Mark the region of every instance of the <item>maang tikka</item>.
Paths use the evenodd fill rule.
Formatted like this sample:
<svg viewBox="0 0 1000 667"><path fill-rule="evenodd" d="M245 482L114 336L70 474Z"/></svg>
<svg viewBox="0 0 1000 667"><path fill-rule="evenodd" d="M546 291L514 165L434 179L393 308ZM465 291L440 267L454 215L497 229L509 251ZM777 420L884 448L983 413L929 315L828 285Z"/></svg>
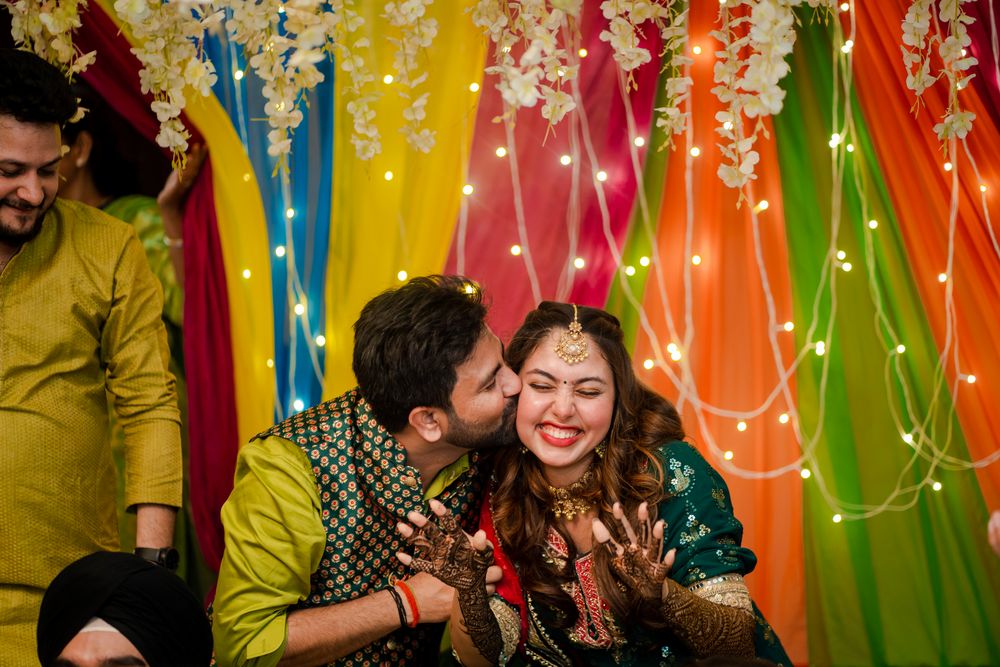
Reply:
<svg viewBox="0 0 1000 667"><path fill-rule="evenodd" d="M573 365L585 360L589 357L588 344L582 331L582 326L578 320L578 312L576 304L573 304L574 319L569 325L568 330L560 335L554 349L555 353L568 364Z"/></svg>

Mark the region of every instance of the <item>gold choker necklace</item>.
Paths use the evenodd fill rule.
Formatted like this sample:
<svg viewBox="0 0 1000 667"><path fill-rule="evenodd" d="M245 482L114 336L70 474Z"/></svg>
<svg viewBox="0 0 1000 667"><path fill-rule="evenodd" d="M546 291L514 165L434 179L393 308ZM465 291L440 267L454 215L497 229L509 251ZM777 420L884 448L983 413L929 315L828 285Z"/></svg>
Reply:
<svg viewBox="0 0 1000 667"><path fill-rule="evenodd" d="M572 521L576 516L586 514L595 504L591 501L580 497L581 493L587 489L594 477L593 468L589 468L580 478L569 486L559 488L548 486L549 491L553 497L552 510L557 520L564 518L568 521Z"/></svg>

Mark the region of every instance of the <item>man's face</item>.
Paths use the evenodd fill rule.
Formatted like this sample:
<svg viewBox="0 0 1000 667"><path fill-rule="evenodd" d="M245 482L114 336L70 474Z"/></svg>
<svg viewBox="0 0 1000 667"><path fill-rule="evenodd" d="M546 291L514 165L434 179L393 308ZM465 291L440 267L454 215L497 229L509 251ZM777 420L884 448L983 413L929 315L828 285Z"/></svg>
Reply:
<svg viewBox="0 0 1000 667"><path fill-rule="evenodd" d="M57 667L107 667L111 665L118 667L145 667L147 663L138 650L124 635L115 632L92 631L78 633L63 650L53 664Z"/></svg>
<svg viewBox="0 0 1000 667"><path fill-rule="evenodd" d="M449 419L445 440L453 445L469 449L487 448L510 443L515 435L516 396L521 388L520 378L504 363L502 345L497 337L488 328L481 336L470 358L456 369L457 380L451 395L452 407L447 411Z"/></svg>
<svg viewBox="0 0 1000 667"><path fill-rule="evenodd" d="M8 115L0 115L0 244L16 248L35 237L40 230L43 217L54 202L58 188L58 166L61 155L60 129L56 124L23 123Z"/></svg>

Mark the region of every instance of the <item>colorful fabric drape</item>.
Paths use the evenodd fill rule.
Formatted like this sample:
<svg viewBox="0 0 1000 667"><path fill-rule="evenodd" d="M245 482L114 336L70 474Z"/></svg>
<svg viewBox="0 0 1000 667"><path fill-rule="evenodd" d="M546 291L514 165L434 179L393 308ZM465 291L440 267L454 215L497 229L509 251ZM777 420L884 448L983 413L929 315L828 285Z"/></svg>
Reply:
<svg viewBox="0 0 1000 667"><path fill-rule="evenodd" d="M381 125L382 152L369 162L357 160L350 139L353 123L346 107L349 102L342 79L338 79L333 149L337 164L332 183L333 202L326 282L326 358L324 396L334 396L354 385L351 363L353 343L352 327L363 304L384 289L399 284L400 270L411 276L441 272L458 213L478 95L469 88L481 81L485 37L472 25L466 12L474 3L466 0L460 3L434 3L427 10L438 22L438 37L419 59L421 67L427 65L428 78L415 93L430 92L425 125L436 134L436 145L428 155L415 151L396 130L402 123L404 104L393 85L381 83L385 74L393 74L392 63L395 46L385 38L397 36L398 30L389 26L378 3L359 3L357 8L371 32L371 49L365 49L364 58L375 74L381 96L372 106Z"/></svg>

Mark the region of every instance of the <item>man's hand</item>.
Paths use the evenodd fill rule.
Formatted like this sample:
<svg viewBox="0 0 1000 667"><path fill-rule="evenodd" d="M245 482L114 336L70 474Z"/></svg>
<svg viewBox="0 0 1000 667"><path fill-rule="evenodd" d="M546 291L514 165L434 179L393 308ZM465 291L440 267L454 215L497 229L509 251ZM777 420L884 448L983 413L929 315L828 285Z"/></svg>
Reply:
<svg viewBox="0 0 1000 667"><path fill-rule="evenodd" d="M406 585L410 587L416 601L419 612L419 622L424 623L438 623L446 621L450 618L455 594L455 590L432 575L425 572L419 572L412 577L405 580ZM413 618L414 610L410 610L409 621Z"/></svg>
<svg viewBox="0 0 1000 667"><path fill-rule="evenodd" d="M188 155L185 166L180 172L172 170L157 198L157 203L161 209L171 209L180 210L208 154L207 148L201 144L195 144Z"/></svg>
<svg viewBox="0 0 1000 667"><path fill-rule="evenodd" d="M666 579L674 560L676 550L672 549L663 557L662 550L663 546L664 524L662 520L651 525L647 503L640 504L637 511L639 534L625 516L620 504L616 502L613 507L614 516L621 523L628 542L624 545L615 541L607 527L598 519L594 519L593 524L594 537L599 543L607 545L612 555L611 566L627 586L647 599L662 599L666 597L669 590Z"/></svg>

